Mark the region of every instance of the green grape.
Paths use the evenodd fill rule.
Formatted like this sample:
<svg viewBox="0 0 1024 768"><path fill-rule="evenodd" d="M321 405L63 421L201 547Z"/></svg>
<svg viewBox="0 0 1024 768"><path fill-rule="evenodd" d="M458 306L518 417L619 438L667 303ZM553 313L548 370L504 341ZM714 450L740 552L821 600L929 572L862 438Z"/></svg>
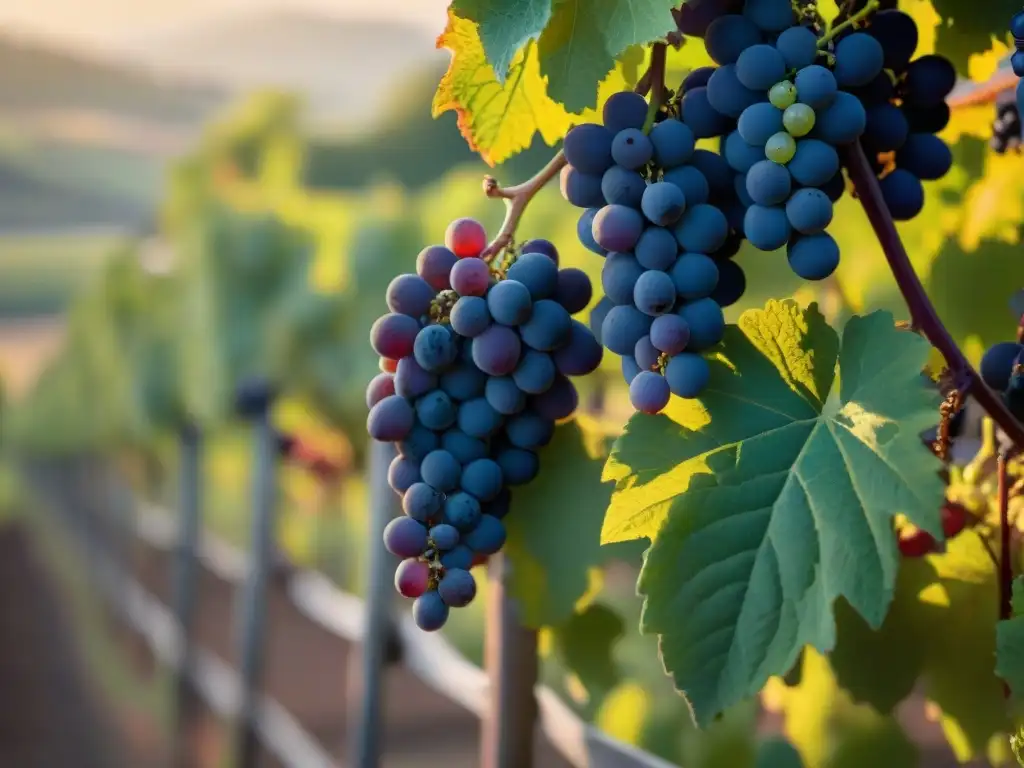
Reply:
<svg viewBox="0 0 1024 768"><path fill-rule="evenodd" d="M772 105L779 109L784 110L795 103L797 95L795 83L785 80L773 85L769 92L769 100Z"/></svg>
<svg viewBox="0 0 1024 768"><path fill-rule="evenodd" d="M810 106L800 103L796 103L786 108L783 114L783 124L789 134L795 137L801 137L807 135L811 130L815 123L815 112Z"/></svg>
<svg viewBox="0 0 1024 768"><path fill-rule="evenodd" d="M788 132L780 131L769 138L765 146L765 154L768 159L780 165L786 165L793 157L796 150L796 143L793 137Z"/></svg>

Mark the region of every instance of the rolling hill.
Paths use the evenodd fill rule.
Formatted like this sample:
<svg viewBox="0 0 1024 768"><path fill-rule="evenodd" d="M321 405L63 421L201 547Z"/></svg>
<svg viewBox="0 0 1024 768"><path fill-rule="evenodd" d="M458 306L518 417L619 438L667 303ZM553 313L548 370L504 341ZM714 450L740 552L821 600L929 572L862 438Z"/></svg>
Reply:
<svg viewBox="0 0 1024 768"><path fill-rule="evenodd" d="M14 113L56 110L112 113L126 119L164 124L196 125L229 97L223 89L194 79L157 73L132 64L100 59L92 55L64 50L38 42L0 34L0 117Z"/></svg>
<svg viewBox="0 0 1024 768"><path fill-rule="evenodd" d="M305 97L312 120L353 125L366 124L385 106L387 94L409 74L432 68L447 60L448 55L435 49L433 37L421 27L400 22L350 21L303 11L275 10L228 17L124 42L122 52L146 64L176 75L200 78L236 92L271 87L292 91Z"/></svg>

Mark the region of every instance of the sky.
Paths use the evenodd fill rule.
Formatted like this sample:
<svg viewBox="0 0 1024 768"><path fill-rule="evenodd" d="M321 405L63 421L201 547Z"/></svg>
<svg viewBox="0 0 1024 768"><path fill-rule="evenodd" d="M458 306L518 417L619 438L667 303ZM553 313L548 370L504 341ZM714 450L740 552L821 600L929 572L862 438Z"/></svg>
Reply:
<svg viewBox="0 0 1024 768"><path fill-rule="evenodd" d="M436 34L443 30L446 0L0 0L0 26L88 47L101 47L140 35L164 31L179 26L235 13L252 13L259 8L309 10L322 12L341 17L384 20L402 20L423 25L429 31Z"/></svg>

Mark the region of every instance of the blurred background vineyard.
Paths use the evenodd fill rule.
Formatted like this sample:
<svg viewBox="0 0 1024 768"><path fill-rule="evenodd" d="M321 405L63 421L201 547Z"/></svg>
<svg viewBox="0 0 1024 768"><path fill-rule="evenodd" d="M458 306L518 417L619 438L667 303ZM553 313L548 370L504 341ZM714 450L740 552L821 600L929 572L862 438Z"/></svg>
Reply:
<svg viewBox="0 0 1024 768"><path fill-rule="evenodd" d="M446 3L432 0L407 19L401 3L383 3L375 19L296 5L238 10L179 24L173 14L117 24L100 3L91 26L42 23L47 11L38 0L28 14L13 9L0 38L0 363L7 390L2 431L7 452L17 457L103 455L124 469L143 498L174 508L176 431L185 420L201 424L210 436L204 524L238 545L246 545L249 459L246 430L230 414L232 388L244 375L268 375L285 395L274 414L278 425L315 445L346 470L337 482L325 484L298 468L284 468L279 542L291 560L320 569L355 593L365 551L364 386L378 368L366 338L392 276L411 269L421 247L440 240L448 220L476 216L494 233L504 211L480 193L485 171L504 181L523 179L543 164L553 151L540 142L493 171L468 150L451 113L432 119L431 97L448 58L433 47ZM1008 299L1020 283L1024 192L1019 155L996 156L987 148L994 108L987 104L957 110L945 134L957 161L951 174L929 185L925 213L900 229L911 257L940 314L971 358L1009 334ZM750 706L700 738L688 731L688 713L656 663L653 642L636 634L639 606L632 587L638 553L630 551L609 571L599 598L625 618L625 638L614 647L617 675L584 684L549 642L544 677L602 728L688 767L752 765L747 748L758 716ZM906 313L857 202L846 195L833 226L844 256L837 277L813 288L800 284L777 256L744 250L736 259L747 274L748 291L728 317L777 296L819 301L832 320L879 307ZM897 767L912 748L891 720L849 704L822 673L801 720L787 729L811 766L866 765L865 753ZM566 265L582 267L599 286L600 261L577 244L574 211L549 187L534 201L521 226L521 235L554 240ZM617 359L610 357L580 388L614 430L626 417ZM449 638L472 659L482 658L482 599L450 622ZM670 82L706 60L699 44L672 56ZM1008 48L996 42L991 53L971 60L971 78L987 80ZM939 23L928 0L907 3L924 28Z"/></svg>

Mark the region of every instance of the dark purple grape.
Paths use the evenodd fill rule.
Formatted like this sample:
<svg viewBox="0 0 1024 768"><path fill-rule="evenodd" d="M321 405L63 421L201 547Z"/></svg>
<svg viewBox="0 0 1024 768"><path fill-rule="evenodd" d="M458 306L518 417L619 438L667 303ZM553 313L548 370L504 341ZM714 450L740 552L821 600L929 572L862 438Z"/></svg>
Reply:
<svg viewBox="0 0 1024 768"><path fill-rule="evenodd" d="M460 538L459 531L453 526L442 523L430 528L428 534L429 540L435 548L443 552L451 550L458 545Z"/></svg>
<svg viewBox="0 0 1024 768"><path fill-rule="evenodd" d="M520 362L512 376L517 387L528 394L539 394L546 391L555 379L556 367L550 355L546 353L531 349L525 349Z"/></svg>
<svg viewBox="0 0 1024 768"><path fill-rule="evenodd" d="M592 228L592 234L595 241L599 246L607 251L620 252L628 252L633 249L644 229L644 220L640 213L634 209L620 205L609 205L602 208L593 219Z"/></svg>
<svg viewBox="0 0 1024 768"><path fill-rule="evenodd" d="M405 558L417 557L423 553L427 545L427 529L419 522L409 517L399 517L390 521L384 530L383 535L384 544L388 551L397 556Z"/></svg>
<svg viewBox="0 0 1024 768"><path fill-rule="evenodd" d="M499 323L509 326L516 326L528 320L532 313L533 303L528 287L515 280L507 279L497 283L487 294L487 306L492 317Z"/></svg>
<svg viewBox="0 0 1024 768"><path fill-rule="evenodd" d="M442 628L446 622L449 614L449 609L440 596L437 591L429 591L416 598L413 604L412 611L414 621L419 628L424 631L436 631Z"/></svg>
<svg viewBox="0 0 1024 768"><path fill-rule="evenodd" d="M504 545L506 538L506 530L500 519L488 514L484 514L475 528L466 535L465 540L468 547L478 554L487 555L497 554Z"/></svg>
<svg viewBox="0 0 1024 768"><path fill-rule="evenodd" d="M573 127L567 134L563 142L563 149L567 162L584 173L603 174L613 163L611 152L612 142L614 134L604 126L590 123L586 123Z"/></svg>
<svg viewBox="0 0 1024 768"><path fill-rule="evenodd" d="M394 360L398 360L413 353L413 346L420 328L419 322L415 319L406 315L391 313L378 318L371 327L370 336L371 346L378 355Z"/></svg>
<svg viewBox="0 0 1024 768"><path fill-rule="evenodd" d="M523 284L528 290L534 301L550 298L557 291L558 271L557 264L544 254L523 252L509 268L506 273L507 278Z"/></svg>
<svg viewBox="0 0 1024 768"><path fill-rule="evenodd" d="M641 206L643 212L649 221L658 226L665 227L672 225L681 217L686 207L686 201L681 190L673 184L665 182L657 182L647 187L642 197Z"/></svg>
<svg viewBox="0 0 1024 768"><path fill-rule="evenodd" d="M411 353L415 356L416 362L426 371L437 372L451 365L456 359L458 355L458 347L454 337L450 330L440 325L428 325L420 330L416 337Z"/></svg>
<svg viewBox="0 0 1024 768"><path fill-rule="evenodd" d="M554 298L557 302L563 306L570 315L580 312L588 306L593 296L593 289L589 278L586 273L579 269L572 267L559 270Z"/></svg>
<svg viewBox="0 0 1024 768"><path fill-rule="evenodd" d="M487 263L478 258L462 258L452 268L450 277L452 288L461 296L484 296L488 289L491 277L490 269Z"/></svg>
<svg viewBox="0 0 1024 768"><path fill-rule="evenodd" d="M690 333L689 327L683 318L675 314L668 314L655 319L652 325L649 337L650 343L655 350L670 355L674 355L683 351L688 344Z"/></svg>
<svg viewBox="0 0 1024 768"><path fill-rule="evenodd" d="M462 296L455 303L451 310L449 320L454 331L461 336L468 338L474 338L480 335L491 325L492 319L488 306L488 301L480 296Z"/></svg>
<svg viewBox="0 0 1024 768"><path fill-rule="evenodd" d="M445 522L464 532L472 529L478 523L481 513L480 505L477 499L465 492L457 492L446 497L443 504L443 518Z"/></svg>
<svg viewBox="0 0 1024 768"><path fill-rule="evenodd" d="M417 272L435 291L450 289L449 275L452 268L459 258L445 246L439 245L425 247L419 254L416 261Z"/></svg>
<svg viewBox="0 0 1024 768"><path fill-rule="evenodd" d="M561 305L552 299L544 299L534 303L532 317L520 327L522 341L533 350L550 352L563 346L569 339L572 321L568 311ZM518 362L518 350L516 359L506 373L511 373Z"/></svg>
<svg viewBox="0 0 1024 768"><path fill-rule="evenodd" d="M490 501L497 497L503 488L503 479L500 466L493 459L483 458L471 462L463 468L461 483L462 489L482 502Z"/></svg>
<svg viewBox="0 0 1024 768"><path fill-rule="evenodd" d="M539 469L539 461L537 455L531 451L510 447L499 452L496 459L502 470L506 485L514 486L527 484L536 477Z"/></svg>
<svg viewBox="0 0 1024 768"><path fill-rule="evenodd" d="M510 328L500 325L492 325L474 341L472 352L472 358L475 365L486 374L493 376L500 376L511 374L515 369L520 359L521 349L520 336ZM536 304L533 316L536 317Z"/></svg>
<svg viewBox="0 0 1024 768"><path fill-rule="evenodd" d="M476 594L476 582L471 573L465 570L452 568L445 570L438 586L438 593L446 605L450 607L465 607L473 600Z"/></svg>
<svg viewBox="0 0 1024 768"><path fill-rule="evenodd" d="M572 320L570 333L568 342L553 354L553 360L559 372L567 376L582 376L591 373L597 369L603 357L603 348L588 327L576 320Z"/></svg>
<svg viewBox="0 0 1024 768"><path fill-rule="evenodd" d="M575 387L567 377L560 373L556 373L555 379L547 390L531 399L530 405L540 416L553 421L559 421L572 415L578 405L578 394ZM512 483L506 479L509 484L514 484Z"/></svg>
<svg viewBox="0 0 1024 768"><path fill-rule="evenodd" d="M626 129L641 129L646 121L648 105L644 97L632 91L624 91L610 95L603 108L603 123L608 130L616 134Z"/></svg>
<svg viewBox="0 0 1024 768"><path fill-rule="evenodd" d="M649 335L644 335L636 344L633 357L638 367L642 370L649 371L657 368L660 356L660 352L653 344Z"/></svg>
<svg viewBox="0 0 1024 768"><path fill-rule="evenodd" d="M402 495L414 484L421 480L417 463L401 455L394 458L389 466L388 481L391 488L397 493Z"/></svg>
<svg viewBox="0 0 1024 768"><path fill-rule="evenodd" d="M405 491L402 502L403 510L408 517L419 522L424 523L433 518L440 513L444 496L425 482L420 481L413 484Z"/></svg>
<svg viewBox="0 0 1024 768"><path fill-rule="evenodd" d="M409 403L403 398L397 395L391 395L382 399L370 409L367 419L367 430L371 438L384 442L396 442L405 438L412 430L415 419L415 413Z"/></svg>
<svg viewBox="0 0 1024 768"><path fill-rule="evenodd" d="M656 414L661 412L669 402L671 393L667 382L661 374L648 370L642 370L632 381L629 386L630 401L637 411L648 414Z"/></svg>
<svg viewBox="0 0 1024 768"><path fill-rule="evenodd" d="M559 263L559 254L554 244L547 240L543 239L531 239L522 244L519 252L523 254L536 253L542 254L550 258L557 266Z"/></svg>
<svg viewBox="0 0 1024 768"><path fill-rule="evenodd" d="M394 392L408 399L415 399L436 388L437 384L437 376L425 370L416 362L415 358L410 356L399 359L394 379Z"/></svg>

